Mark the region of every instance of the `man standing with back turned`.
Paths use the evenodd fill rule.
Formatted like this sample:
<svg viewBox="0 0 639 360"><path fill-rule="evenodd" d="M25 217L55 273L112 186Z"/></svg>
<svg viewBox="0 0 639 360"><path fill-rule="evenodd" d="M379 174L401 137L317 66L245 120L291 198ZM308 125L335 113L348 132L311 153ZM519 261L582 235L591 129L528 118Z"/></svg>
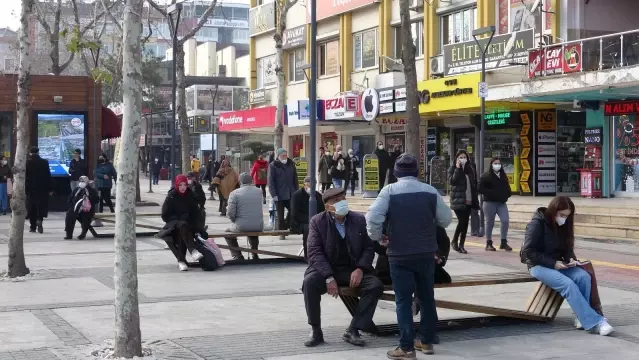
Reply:
<svg viewBox="0 0 639 360"><path fill-rule="evenodd" d="M397 319L400 332L400 345L395 349L388 351L387 355L388 359L416 359L416 349L427 354L434 354L433 345L436 329L436 312L434 294L435 255L438 248L436 237L436 226L447 227L453 219L451 211L435 188L418 180L418 162L413 155L403 154L396 161L393 171L398 181L383 188L367 212L366 217L368 234L373 241L379 241L388 247L388 255L392 282L395 295ZM420 302L421 312L419 338L415 340L415 334L413 329L412 300L414 290ZM387 236L383 235L385 229Z"/></svg>

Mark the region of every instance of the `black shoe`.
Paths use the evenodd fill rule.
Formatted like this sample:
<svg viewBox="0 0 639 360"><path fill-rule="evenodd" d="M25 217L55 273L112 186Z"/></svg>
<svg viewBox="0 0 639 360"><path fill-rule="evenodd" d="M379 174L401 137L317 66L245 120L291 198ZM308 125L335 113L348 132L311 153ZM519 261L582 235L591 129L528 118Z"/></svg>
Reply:
<svg viewBox="0 0 639 360"><path fill-rule="evenodd" d="M4 212L3 210L2 215L6 215L7 214L5 210Z"/></svg>
<svg viewBox="0 0 639 360"><path fill-rule="evenodd" d="M465 249L463 245L459 246L459 252L463 254L468 254L468 253Z"/></svg>
<svg viewBox="0 0 639 360"><path fill-rule="evenodd" d="M77 238L79 240L84 240L86 237L86 233L84 233L80 234Z"/></svg>
<svg viewBox="0 0 639 360"><path fill-rule="evenodd" d="M507 240L502 240L500 247L500 250L504 250L508 252L512 251L513 249L507 244Z"/></svg>
<svg viewBox="0 0 639 360"><path fill-rule="evenodd" d="M233 255L232 260L244 260L246 259L242 256L244 255L240 255L238 256L234 256Z"/></svg>
<svg viewBox="0 0 639 360"><path fill-rule="evenodd" d="M67 234L64 238L64 240L70 240L72 239L72 235L71 234Z"/></svg>
<svg viewBox="0 0 639 360"><path fill-rule="evenodd" d="M346 330L342 337L342 339L346 342L356 346L364 346L365 344L364 340L362 339L361 338L358 330Z"/></svg>
<svg viewBox="0 0 639 360"><path fill-rule="evenodd" d="M309 337L307 341L305 341L304 346L309 347L314 347L323 343L324 343L323 333L321 332L317 332L313 331Z"/></svg>
<svg viewBox="0 0 639 360"><path fill-rule="evenodd" d="M487 251L496 251L495 247L493 246L492 241L491 242L487 242L485 249Z"/></svg>
<svg viewBox="0 0 639 360"><path fill-rule="evenodd" d="M43 230L42 221L38 221L37 224L37 229L38 233L42 234L43 232Z"/></svg>
<svg viewBox="0 0 639 360"><path fill-rule="evenodd" d="M462 253L461 252L461 250L459 246L457 241L453 240L451 243L451 247L454 251Z"/></svg>
<svg viewBox="0 0 639 360"><path fill-rule="evenodd" d="M259 254L252 254L252 259L255 260L260 260L259 256L257 255Z"/></svg>
<svg viewBox="0 0 639 360"><path fill-rule="evenodd" d="M265 197L263 200L263 204L266 204L267 203Z"/></svg>
<svg viewBox="0 0 639 360"><path fill-rule="evenodd" d="M473 233L472 231L471 236L476 237L480 236L477 234L479 233L474 232Z"/></svg>
<svg viewBox="0 0 639 360"><path fill-rule="evenodd" d="M36 231L36 229L34 228L30 228L29 231L31 233L35 233Z"/></svg>

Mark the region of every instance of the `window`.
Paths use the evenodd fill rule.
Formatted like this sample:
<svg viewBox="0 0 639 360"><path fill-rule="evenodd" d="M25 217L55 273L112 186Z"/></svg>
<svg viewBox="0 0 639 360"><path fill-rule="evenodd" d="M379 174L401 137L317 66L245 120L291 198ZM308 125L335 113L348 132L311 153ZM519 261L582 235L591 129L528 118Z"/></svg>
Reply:
<svg viewBox="0 0 639 360"><path fill-rule="evenodd" d="M265 57L257 60L257 68L256 72L257 78L257 87L258 89L270 87L277 85L277 77L275 71L275 56L273 55L271 56Z"/></svg>
<svg viewBox="0 0 639 360"><path fill-rule="evenodd" d="M411 25L411 32L415 48L417 57L423 56L424 52L423 22L422 20L418 22L413 22ZM402 50L401 27L394 27L394 58L400 59L402 54Z"/></svg>
<svg viewBox="0 0 639 360"><path fill-rule="evenodd" d="M232 18L236 20L248 20L248 9L246 8L233 8L232 11Z"/></svg>
<svg viewBox="0 0 639 360"><path fill-rule="evenodd" d="M441 39L442 51L444 45L458 43L473 40L472 33L477 24L477 8L468 8L454 13L449 13L441 17Z"/></svg>
<svg viewBox="0 0 639 360"><path fill-rule="evenodd" d="M233 29L232 32L232 43L241 44L248 44L249 36L248 29Z"/></svg>
<svg viewBox="0 0 639 360"><path fill-rule="evenodd" d="M299 48L292 51L288 53L288 78L289 82L297 82L304 81L305 79L304 67L305 63L305 48Z"/></svg>
<svg viewBox="0 0 639 360"><path fill-rule="evenodd" d="M336 40L328 42L319 45L318 54L318 67L319 65L318 74L320 76L326 76L339 74L340 69L339 62L339 42Z"/></svg>
<svg viewBox="0 0 639 360"><path fill-rule="evenodd" d="M16 70L16 66L15 61L14 59L5 59L4 62L4 67L5 71L14 71Z"/></svg>
<svg viewBox="0 0 639 360"><path fill-rule="evenodd" d="M360 33L354 34L354 52L353 56L354 62L354 70L358 70L378 66L377 45L377 29L372 29Z"/></svg>
<svg viewBox="0 0 639 360"><path fill-rule="evenodd" d="M217 41L218 39L218 28L206 27L202 27L196 34L196 39L199 41Z"/></svg>

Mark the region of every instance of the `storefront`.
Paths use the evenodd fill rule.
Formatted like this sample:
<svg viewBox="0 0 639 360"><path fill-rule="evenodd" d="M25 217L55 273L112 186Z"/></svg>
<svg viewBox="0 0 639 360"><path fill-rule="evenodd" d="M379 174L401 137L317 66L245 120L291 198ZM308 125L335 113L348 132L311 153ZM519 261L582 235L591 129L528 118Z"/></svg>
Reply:
<svg viewBox="0 0 639 360"><path fill-rule="evenodd" d="M612 134L610 144L611 163L615 165L612 168L612 190L615 196L624 197L639 197L639 100L630 100L632 101L609 102L605 103L605 114L607 122L610 124Z"/></svg>

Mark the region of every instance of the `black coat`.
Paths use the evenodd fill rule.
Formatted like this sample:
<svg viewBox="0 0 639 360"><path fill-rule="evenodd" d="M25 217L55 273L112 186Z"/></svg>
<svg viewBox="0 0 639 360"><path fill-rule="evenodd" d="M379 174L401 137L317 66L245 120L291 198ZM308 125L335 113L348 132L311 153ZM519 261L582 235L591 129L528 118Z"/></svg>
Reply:
<svg viewBox="0 0 639 360"><path fill-rule="evenodd" d="M550 225L544 215L546 208L543 207L538 209L526 228L524 242L520 251L520 256L522 263L525 263L530 268L538 265L553 269L557 261L569 262L571 258L576 259L574 249L570 248L566 240L560 238L554 229L558 227L554 224Z"/></svg>
<svg viewBox="0 0 639 360"><path fill-rule="evenodd" d="M385 171L389 169L390 163L390 156L388 152L384 149L381 149L377 148L374 153L376 156L378 160L379 171L385 173Z"/></svg>
<svg viewBox="0 0 639 360"><path fill-rule="evenodd" d="M39 213L42 217L47 217L48 213L48 204L49 194L53 189L53 183L49 168L49 164L47 160L43 159L37 154L33 154L27 162L26 169L26 174L25 191L27 198L28 210L33 205L38 207Z"/></svg>
<svg viewBox="0 0 639 360"><path fill-rule="evenodd" d="M476 174L471 164L467 163L463 168L458 168L455 166L449 167L448 176L449 184L451 185L450 196L450 208L453 210L462 210L467 206L465 202L466 200L466 194L467 184L465 175L468 175L471 187L471 198L472 202L470 207L474 209L479 209L478 192L477 179Z"/></svg>
<svg viewBox="0 0 639 360"><path fill-rule="evenodd" d="M359 175L357 171L357 166L359 165L359 161L358 157L354 155L352 156L348 155L346 162L346 167L348 172L348 176L350 180L351 179L359 180Z"/></svg>
<svg viewBox="0 0 639 360"><path fill-rule="evenodd" d="M480 178L479 191L484 197L484 201L502 203L506 203L511 195L511 190L507 175L502 168L500 171L500 175L498 177L491 168L490 170L484 173Z"/></svg>
<svg viewBox="0 0 639 360"><path fill-rule="evenodd" d="M0 167L0 183L7 183L7 180L12 178L13 176L11 166L7 164L7 165L2 166L1 164Z"/></svg>
<svg viewBox="0 0 639 360"><path fill-rule="evenodd" d="M399 151L393 151L389 156L389 175L388 184L397 182L397 178L394 174L394 166L397 159L401 154L401 152Z"/></svg>
<svg viewBox="0 0 639 360"><path fill-rule="evenodd" d="M291 220L290 229L293 234L303 234L303 225L309 225L309 208L310 196L305 189L300 189L293 194L291 198ZM317 205L316 210L316 214L322 213L325 209L320 192L315 192Z"/></svg>
<svg viewBox="0 0 639 360"><path fill-rule="evenodd" d="M151 165L151 170L152 174L157 176L160 174L162 167L162 163L158 161L159 162L153 162Z"/></svg>
<svg viewBox="0 0 639 360"><path fill-rule="evenodd" d="M198 182L194 182L189 186L195 197L197 203L199 207L203 209L206 201L206 195L201 184Z"/></svg>
<svg viewBox="0 0 639 360"><path fill-rule="evenodd" d="M337 159L335 156L332 157L333 161L331 165L331 172L330 174L333 179L345 179L348 169L347 160L341 153L337 155ZM342 170L338 170L338 165L339 167L340 160L342 160L344 165L344 169Z"/></svg>
<svg viewBox="0 0 639 360"><path fill-rule="evenodd" d="M79 201L83 199L86 194L91 204L91 210L89 213L91 219L95 214L95 210L99 203L99 196L97 190L90 186L87 186L84 190L78 187L72 191L68 198L67 203L69 210L77 214L79 213L80 206L78 206Z"/></svg>
<svg viewBox="0 0 639 360"><path fill-rule="evenodd" d="M186 222L194 233L201 232L204 230L200 229L201 223L201 212L197 202L195 194L188 187L186 193L182 195L178 194L174 188L170 190L162 206L161 217L165 224L162 230L158 233L158 237L170 236L176 226L180 222Z"/></svg>
<svg viewBox="0 0 639 360"><path fill-rule="evenodd" d="M78 181L80 176L88 176L88 168L87 164L85 160L80 158L79 160L72 159L69 168L69 172L71 179L69 180L74 181Z"/></svg>

